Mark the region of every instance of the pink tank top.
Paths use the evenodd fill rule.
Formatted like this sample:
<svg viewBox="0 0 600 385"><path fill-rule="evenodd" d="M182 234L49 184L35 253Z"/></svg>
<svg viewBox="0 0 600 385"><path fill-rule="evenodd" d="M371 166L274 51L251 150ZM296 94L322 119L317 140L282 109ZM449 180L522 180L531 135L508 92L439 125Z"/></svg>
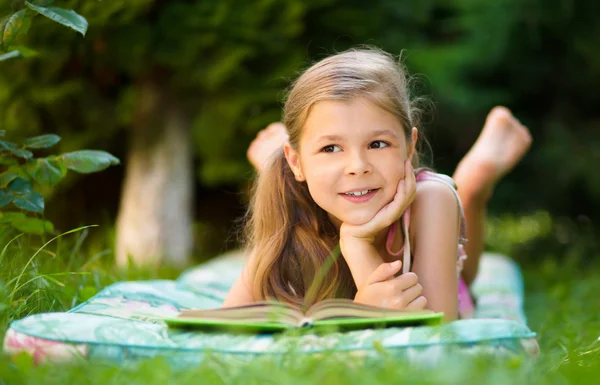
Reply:
<svg viewBox="0 0 600 385"><path fill-rule="evenodd" d="M457 253L458 294L459 314L460 318L472 318L474 311L474 305L467 286L460 274L462 270L464 261L467 257L463 245L467 243L464 213L461 201L456 190L456 186L451 178L445 175L432 172L424 169L416 170L416 183L427 180L440 182L450 187L456 197L459 207L460 220L459 229L459 243ZM395 252L391 250L395 234L397 230L398 222L394 222L390 227L387 238L386 245L387 252L391 255L396 256L403 255L403 262L402 273L410 272L411 264L410 237L409 238L410 215L410 206L404 213L401 218L404 237L404 245L399 251Z"/></svg>

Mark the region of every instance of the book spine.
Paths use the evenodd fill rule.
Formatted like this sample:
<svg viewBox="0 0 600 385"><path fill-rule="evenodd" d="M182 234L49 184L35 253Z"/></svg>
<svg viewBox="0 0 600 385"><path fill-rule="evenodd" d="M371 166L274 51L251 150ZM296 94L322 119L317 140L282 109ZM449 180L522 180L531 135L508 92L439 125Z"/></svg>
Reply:
<svg viewBox="0 0 600 385"><path fill-rule="evenodd" d="M314 321L310 318L306 317L299 322L298 327L303 328L309 328L313 326L314 325Z"/></svg>

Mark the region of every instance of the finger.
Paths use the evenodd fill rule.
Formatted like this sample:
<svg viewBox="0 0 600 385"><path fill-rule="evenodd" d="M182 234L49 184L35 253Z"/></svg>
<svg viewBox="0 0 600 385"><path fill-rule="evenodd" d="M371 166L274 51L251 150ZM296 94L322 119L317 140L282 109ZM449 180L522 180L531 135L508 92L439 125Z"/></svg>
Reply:
<svg viewBox="0 0 600 385"><path fill-rule="evenodd" d="M397 190L394 196L392 201L383 207L376 215L373 220L379 223L381 228L389 226L399 218L402 214L410 202L407 202L404 185L407 182L403 179L398 182ZM375 229L379 231L379 228Z"/></svg>
<svg viewBox="0 0 600 385"><path fill-rule="evenodd" d="M374 283L386 281L393 277L400 270L402 266L402 261L398 260L391 263L384 263L380 265L370 274L365 282L368 285L374 284Z"/></svg>
<svg viewBox="0 0 600 385"><path fill-rule="evenodd" d="M421 310L426 308L428 303L427 299L423 296L419 296L414 300L407 305L405 309L417 310Z"/></svg>
<svg viewBox="0 0 600 385"><path fill-rule="evenodd" d="M403 179L404 182L401 189L399 185L399 193L402 192L401 197L397 198L401 200L403 204L401 209L404 210L411 204L416 196L416 180L414 172L411 165L409 161L406 161L405 168L405 175Z"/></svg>
<svg viewBox="0 0 600 385"><path fill-rule="evenodd" d="M416 284L403 291L401 295L400 301L403 307L405 307L412 302L418 298L422 293L422 287L420 284Z"/></svg>
<svg viewBox="0 0 600 385"><path fill-rule="evenodd" d="M396 205L395 209L399 215L403 213L406 209L413 201L416 195L416 179L411 165L409 161L405 161L405 174L403 179L401 179L397 187L397 191L394 197L393 201Z"/></svg>
<svg viewBox="0 0 600 385"><path fill-rule="evenodd" d="M414 170L412 166L411 160L409 159L408 158L405 162L405 174L406 176L410 175L414 175Z"/></svg>
<svg viewBox="0 0 600 385"><path fill-rule="evenodd" d="M418 277L414 272L409 272L396 277L393 281L394 289L397 292L402 292L418 284Z"/></svg>
<svg viewBox="0 0 600 385"><path fill-rule="evenodd" d="M405 180L404 187L405 197L411 197L416 191L416 179L415 175L414 170L409 160L407 160L405 164L405 176L404 180Z"/></svg>

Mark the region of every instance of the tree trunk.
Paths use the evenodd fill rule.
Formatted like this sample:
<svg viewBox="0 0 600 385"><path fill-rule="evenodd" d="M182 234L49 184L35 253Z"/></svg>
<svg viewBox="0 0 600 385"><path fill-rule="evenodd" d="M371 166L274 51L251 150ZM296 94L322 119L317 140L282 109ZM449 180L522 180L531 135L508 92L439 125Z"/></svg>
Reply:
<svg viewBox="0 0 600 385"><path fill-rule="evenodd" d="M192 215L193 165L190 144L190 131L189 122L178 105L168 97L163 87L153 80L143 80L138 85L138 104L135 112L130 139L130 147L126 162L125 178L117 221L116 248L117 263L121 266L127 266L130 260L137 265L157 265L164 262L171 265L182 266L187 264L193 243L192 234Z"/></svg>

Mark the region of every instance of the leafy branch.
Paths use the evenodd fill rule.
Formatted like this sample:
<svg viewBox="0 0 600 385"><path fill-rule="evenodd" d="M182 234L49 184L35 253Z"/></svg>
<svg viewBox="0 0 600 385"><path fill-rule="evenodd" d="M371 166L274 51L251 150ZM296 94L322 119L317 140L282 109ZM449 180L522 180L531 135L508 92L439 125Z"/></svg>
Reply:
<svg viewBox="0 0 600 385"><path fill-rule="evenodd" d="M51 1L33 2L25 1L23 5L25 7L0 20L0 61L16 58L26 57L36 55L35 51L25 47L14 45L18 37L26 35L31 25L34 16L41 15L78 32L85 36L88 27L88 23L86 19L72 10L49 6L53 1Z"/></svg>
<svg viewBox="0 0 600 385"><path fill-rule="evenodd" d="M104 151L90 150L81 150L58 155L53 155L41 158L35 158L31 150L46 149L52 147L62 139L53 133L25 139L21 145L0 139L0 167L5 168L0 174L0 227L8 226L23 232L36 234L53 233L55 228L50 221L30 216L44 213L45 203L43 197L34 187L44 185L53 187L64 178L69 170L81 173L92 173L104 170L112 165L120 164L119 159ZM3 211L3 207L10 207L19 211ZM0 138L4 137L6 131L0 131Z"/></svg>

